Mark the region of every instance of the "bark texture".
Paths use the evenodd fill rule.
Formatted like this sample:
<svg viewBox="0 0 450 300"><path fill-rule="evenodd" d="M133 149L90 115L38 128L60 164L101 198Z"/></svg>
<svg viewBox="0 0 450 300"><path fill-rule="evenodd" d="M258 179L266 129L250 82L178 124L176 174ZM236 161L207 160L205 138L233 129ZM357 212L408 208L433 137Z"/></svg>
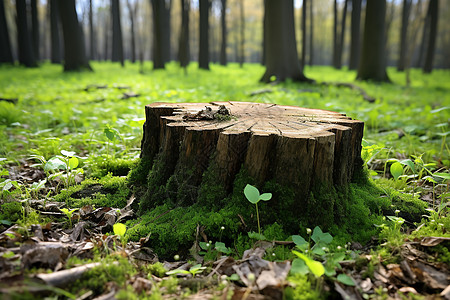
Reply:
<svg viewBox="0 0 450 300"><path fill-rule="evenodd" d="M12 54L11 46L6 18L4 3L3 1L0 1L0 44L2 45L0 48L0 64L5 63L13 64L14 60Z"/></svg>
<svg viewBox="0 0 450 300"><path fill-rule="evenodd" d="M59 0L58 4L59 14L63 30L64 48L64 71L69 71L92 70L89 64L86 54L85 44L81 27L79 23L77 13L75 7L75 0Z"/></svg>
<svg viewBox="0 0 450 300"><path fill-rule="evenodd" d="M19 63L27 67L36 67L37 65L34 55L32 43L32 39L28 24L27 11L27 4L25 0L16 0L16 10L17 14L16 19L17 26L18 46L18 53Z"/></svg>
<svg viewBox="0 0 450 300"><path fill-rule="evenodd" d="M360 63L358 69L357 79L362 80L369 80L381 82L388 82L390 81L387 75L386 70L385 28L386 0L367 0L364 34L361 57Z"/></svg>
<svg viewBox="0 0 450 300"><path fill-rule="evenodd" d="M266 67L266 71L261 80L263 82L268 82L272 81L274 75L276 81L284 81L289 78L295 81L308 81L303 72L303 67L299 61L296 45L294 21L294 6L292 0L279 1L275 0L265 0L264 31L264 60Z"/></svg>
<svg viewBox="0 0 450 300"><path fill-rule="evenodd" d="M438 16L438 0L430 0L427 14L429 17L430 22L429 31L428 36L429 34L428 42L426 50L425 61L423 69L423 73L431 73L433 66L433 62L436 43L437 34Z"/></svg>
<svg viewBox="0 0 450 300"><path fill-rule="evenodd" d="M271 104L240 102L214 102L209 104L203 103L155 103L145 106L146 118L141 148L141 158L152 163L148 179L149 198L147 208L153 205L167 203L184 206L196 203L201 196L201 187L208 181L220 186L224 197L233 191L233 185L239 173L244 170L258 187L269 181L292 190L294 202L288 209L293 210L310 205L309 201L312 190L318 187L329 189L336 186L344 186L350 182L355 171L362 169L362 161L360 156L363 131L363 123L336 112ZM165 192L160 193L162 186Z"/></svg>
<svg viewBox="0 0 450 300"><path fill-rule="evenodd" d="M360 53L360 36L361 8L361 0L352 0L351 24L351 35L350 56L349 69L354 70L358 68Z"/></svg>
<svg viewBox="0 0 450 300"><path fill-rule="evenodd" d="M171 1L161 0L150 0L151 2L153 14L153 57L154 69L165 69L165 63L170 61L170 17Z"/></svg>
<svg viewBox="0 0 450 300"><path fill-rule="evenodd" d="M60 64L62 59L61 39L60 26L58 3L58 0L50 0L49 4L50 6L50 20L51 42L51 62L55 64Z"/></svg>
<svg viewBox="0 0 450 300"><path fill-rule="evenodd" d="M199 15L200 20L199 29L200 30L199 35L199 58L198 60L199 64L199 68L202 69L209 70L209 13L211 5L211 0L199 0Z"/></svg>
<svg viewBox="0 0 450 300"><path fill-rule="evenodd" d="M123 42L122 35L121 23L120 12L120 7L119 0L112 0L111 2L112 28L113 37L112 40L112 62L120 62L123 67L124 65Z"/></svg>

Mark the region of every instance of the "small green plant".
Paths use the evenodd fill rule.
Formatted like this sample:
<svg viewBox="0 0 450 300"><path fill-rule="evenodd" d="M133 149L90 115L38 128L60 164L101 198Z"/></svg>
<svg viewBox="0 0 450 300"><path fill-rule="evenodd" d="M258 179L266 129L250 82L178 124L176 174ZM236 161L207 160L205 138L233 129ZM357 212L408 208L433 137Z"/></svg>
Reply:
<svg viewBox="0 0 450 300"><path fill-rule="evenodd" d="M62 208L61 210L60 208L61 212L62 212L66 215L69 221L69 228L72 228L72 219L73 213L78 209L72 209L70 210L66 208Z"/></svg>
<svg viewBox="0 0 450 300"><path fill-rule="evenodd" d="M196 274L199 274L203 272L206 268L207 267L202 267L201 264L197 264L191 267L190 267L189 271L180 269L176 269L171 271L166 272L167 275L184 274L191 274L194 278Z"/></svg>
<svg viewBox="0 0 450 300"><path fill-rule="evenodd" d="M120 239L122 244L122 247L124 250L127 242L125 236L126 231L127 229L125 224L121 223L115 223L113 226L113 230L114 234L119 236Z"/></svg>
<svg viewBox="0 0 450 300"><path fill-rule="evenodd" d="M44 166L44 170L48 176L49 179L52 180L56 178L60 178L66 188L71 185L75 184L75 179L76 175L84 173L82 168L77 168L80 162L74 152L70 152L65 150L61 150L62 156L58 155L51 158L45 162Z"/></svg>
<svg viewBox="0 0 450 300"><path fill-rule="evenodd" d="M118 130L114 128L113 128L108 124L107 124L103 131L107 139L108 139L107 144L107 152L109 155L110 142L113 142L114 146L117 138L120 138L120 134ZM115 155L113 150L113 155L111 155L114 159Z"/></svg>
<svg viewBox="0 0 450 300"><path fill-rule="evenodd" d="M248 201L254 204L255 204L257 217L258 231L258 239L262 239L260 224L258 207L258 203L260 200L264 201L268 201L272 198L272 194L270 193L266 193L260 194L259 190L255 187L249 184L248 183L244 189L244 193ZM251 237L250 235L249 233L249 237Z"/></svg>

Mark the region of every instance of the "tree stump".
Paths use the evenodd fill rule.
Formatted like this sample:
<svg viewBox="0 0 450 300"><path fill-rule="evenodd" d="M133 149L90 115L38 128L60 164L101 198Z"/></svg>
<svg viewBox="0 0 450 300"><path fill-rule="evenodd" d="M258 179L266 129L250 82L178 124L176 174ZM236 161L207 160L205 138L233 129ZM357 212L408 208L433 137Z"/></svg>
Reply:
<svg viewBox="0 0 450 300"><path fill-rule="evenodd" d="M265 182L273 182L292 191L294 200L292 207L283 207L294 212L306 207L315 187L327 190L349 184L355 172L362 169L362 161L360 155L364 124L360 121L352 119L340 113L322 110L272 104L241 102L213 102L211 103L153 103L145 107L146 118L141 148L141 159L150 162L151 167L148 171L148 195L140 207L145 209L167 202L179 206L191 205L200 201L203 186L208 182L220 187L220 193L215 190L216 198L225 197L233 192L234 183L238 173L244 170L254 184L261 188ZM219 198L211 205L219 203ZM278 202L275 198L269 202ZM275 209L281 205L274 205Z"/></svg>

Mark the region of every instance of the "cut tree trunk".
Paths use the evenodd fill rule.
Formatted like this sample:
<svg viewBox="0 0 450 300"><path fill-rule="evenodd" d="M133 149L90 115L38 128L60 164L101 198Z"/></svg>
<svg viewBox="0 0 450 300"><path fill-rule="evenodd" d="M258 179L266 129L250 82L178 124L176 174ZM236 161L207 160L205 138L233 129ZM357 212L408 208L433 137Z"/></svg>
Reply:
<svg viewBox="0 0 450 300"><path fill-rule="evenodd" d="M148 201L140 208L145 210L164 203L179 206L185 206L197 203L206 181L220 185L223 198L232 193L237 174L244 169L253 183L260 187L266 182L270 181L292 190L296 205L290 208L294 211L308 202L312 191L325 188L324 193L337 186L346 186L352 179L356 171L362 169L362 161L360 155L364 123L350 118L340 113L329 111L271 104L242 102L213 102L211 103L155 103L145 106L146 118L141 148L141 159L150 162L148 179Z"/></svg>

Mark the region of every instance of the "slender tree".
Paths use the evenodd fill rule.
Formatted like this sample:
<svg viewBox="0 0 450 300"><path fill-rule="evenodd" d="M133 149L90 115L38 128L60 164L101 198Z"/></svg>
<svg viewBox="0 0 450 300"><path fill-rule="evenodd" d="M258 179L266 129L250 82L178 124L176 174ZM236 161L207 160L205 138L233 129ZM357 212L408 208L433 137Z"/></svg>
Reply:
<svg viewBox="0 0 450 300"><path fill-rule="evenodd" d="M96 51L96 42L94 29L93 12L93 0L89 0L89 27L90 51L89 56L91 60L95 59L97 58Z"/></svg>
<svg viewBox="0 0 450 300"><path fill-rule="evenodd" d="M0 64L8 63L13 65L14 61L12 54L11 45L8 28L7 24L5 11L4 2L3 0L0 0L0 44L2 45L0 48Z"/></svg>
<svg viewBox="0 0 450 300"><path fill-rule="evenodd" d="M186 68L190 61L189 33L189 20L190 4L190 0L181 0L181 24L179 40L178 58L181 67Z"/></svg>
<svg viewBox="0 0 450 300"><path fill-rule="evenodd" d="M123 67L124 65L123 43L121 25L120 11L120 7L119 0L111 0L111 5L112 27L112 34L113 32L112 41L112 52L111 61L116 62L120 62Z"/></svg>
<svg viewBox="0 0 450 300"><path fill-rule="evenodd" d="M138 2L131 3L130 0L127 0L127 6L129 14L130 20L130 32L131 52L131 62L135 64L136 58L136 36L135 21L137 13Z"/></svg>
<svg viewBox="0 0 450 300"><path fill-rule="evenodd" d="M309 65L312 66L313 64L314 49L313 46L313 23L313 1L310 1L309 4L309 18L310 24L309 43Z"/></svg>
<svg viewBox="0 0 450 300"><path fill-rule="evenodd" d="M345 34L346 20L347 11L348 3L349 0L345 0L342 15L340 30L337 53L337 63L336 68L340 69L342 66L342 58L344 43Z"/></svg>
<svg viewBox="0 0 450 300"><path fill-rule="evenodd" d="M51 37L50 35L51 43L51 63L60 64L62 59L62 54L60 32L60 28L59 11L58 6L59 0L49 0L50 10L50 31Z"/></svg>
<svg viewBox="0 0 450 300"><path fill-rule="evenodd" d="M353 70L357 69L359 63L361 43L360 40L361 32L360 34L361 12L361 4L362 0L352 0L351 3L352 7L351 18L351 38L350 53L349 70Z"/></svg>
<svg viewBox="0 0 450 300"><path fill-rule="evenodd" d="M37 65L34 55L31 34L29 30L27 16L27 7L26 0L16 0L16 9L17 15L16 19L17 23L18 47L19 57L19 63L27 67L36 67Z"/></svg>
<svg viewBox="0 0 450 300"><path fill-rule="evenodd" d="M243 64L245 60L245 21L244 4L244 0L241 0L237 3L239 3L240 19L240 42L239 53L240 51L239 59L240 67L243 67Z"/></svg>
<svg viewBox="0 0 450 300"><path fill-rule="evenodd" d="M423 73L431 73L433 67L433 63L436 41L437 34L438 16L438 0L430 0L427 14L429 17L430 23L428 35L429 36L426 51L425 58L425 62L423 68Z"/></svg>
<svg viewBox="0 0 450 300"><path fill-rule="evenodd" d="M332 62L334 67L337 67L338 55L338 7L337 0L334 0L333 13L333 57Z"/></svg>
<svg viewBox="0 0 450 300"><path fill-rule="evenodd" d="M361 59L358 69L357 79L362 80L368 80L390 82L386 72L385 49L385 24L386 4L386 0L367 0L365 23Z"/></svg>
<svg viewBox="0 0 450 300"><path fill-rule="evenodd" d="M154 69L165 69L165 63L170 60L170 18L171 0L150 0L152 5L153 17L153 28L154 32L153 37L153 59Z"/></svg>
<svg viewBox="0 0 450 300"><path fill-rule="evenodd" d="M221 0L221 41L220 60L220 64L225 66L226 64L227 66L227 33L226 18L227 0Z"/></svg>
<svg viewBox="0 0 450 300"><path fill-rule="evenodd" d="M301 29L302 35L302 44L301 59L301 63L303 66L306 65L306 39L307 35L306 28L307 5L308 1L307 0L303 0L302 7Z"/></svg>
<svg viewBox="0 0 450 300"><path fill-rule="evenodd" d="M31 26L32 34L33 50L34 56L37 61L40 59L40 53L39 48L40 46L39 29L38 9L37 0L32 0L30 1L31 13Z"/></svg>
<svg viewBox="0 0 450 300"><path fill-rule="evenodd" d="M200 34L199 57L199 68L209 70L209 13L211 5L211 0L199 0L200 22Z"/></svg>
<svg viewBox="0 0 450 300"><path fill-rule="evenodd" d="M295 35L294 12L293 0L285 0L281 1L275 0L265 0L264 11L264 31L265 41L264 45L266 55L265 59L266 69L265 73L261 79L262 82L269 82L274 79L279 82L284 81L289 78L295 81L311 81L303 75L303 68L298 58Z"/></svg>
<svg viewBox="0 0 450 300"><path fill-rule="evenodd" d="M75 0L59 0L58 5L60 18L63 30L64 50L64 71L69 71L92 70L87 59L84 39L81 26L80 26L75 6Z"/></svg>
<svg viewBox="0 0 450 300"><path fill-rule="evenodd" d="M412 0L403 0L402 13L402 20L400 34L400 49L398 62L397 66L397 70L400 71L404 71L405 67L406 60L407 46L407 42L409 19L412 2Z"/></svg>

